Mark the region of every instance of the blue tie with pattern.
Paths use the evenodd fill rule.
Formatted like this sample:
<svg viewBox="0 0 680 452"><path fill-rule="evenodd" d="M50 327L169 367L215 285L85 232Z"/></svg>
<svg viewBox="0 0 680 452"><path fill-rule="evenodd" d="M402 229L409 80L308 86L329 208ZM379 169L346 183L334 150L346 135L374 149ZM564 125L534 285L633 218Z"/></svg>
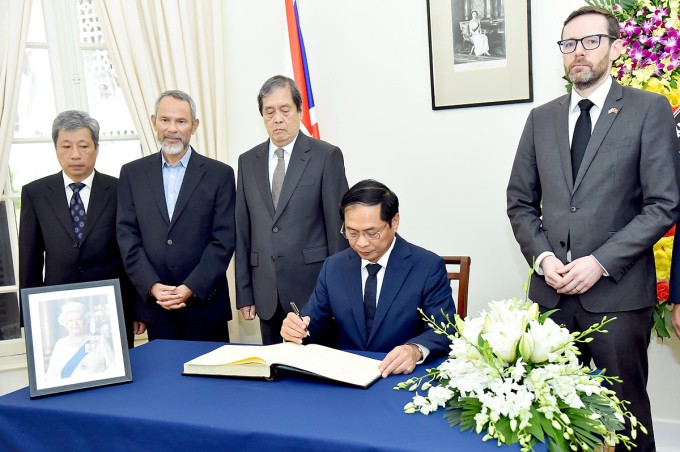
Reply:
<svg viewBox="0 0 680 452"><path fill-rule="evenodd" d="M86 215L85 208L79 193L86 185L82 183L71 183L69 186L73 192L70 202L70 212L75 234L79 242L81 241L84 233Z"/></svg>

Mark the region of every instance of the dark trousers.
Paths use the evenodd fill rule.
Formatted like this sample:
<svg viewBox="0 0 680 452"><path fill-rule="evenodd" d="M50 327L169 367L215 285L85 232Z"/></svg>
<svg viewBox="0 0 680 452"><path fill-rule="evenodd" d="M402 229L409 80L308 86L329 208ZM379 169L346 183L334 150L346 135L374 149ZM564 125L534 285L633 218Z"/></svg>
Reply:
<svg viewBox="0 0 680 452"><path fill-rule="evenodd" d="M591 358L597 369L606 369L606 374L620 377L623 383L614 383L612 387L620 399L632 402L626 407L648 431L647 436L638 430L638 437L633 441L637 446L636 451L655 452L655 446L650 403L647 391L648 369L648 359L647 350L651 336L651 327L653 319L653 307L638 310L603 313L594 313L584 310L578 296L563 296L557 306L558 311L552 314L551 318L558 324L562 324L570 331L583 331L601 320L605 314L608 318L617 317L605 327L608 333L594 333L592 342L586 344L578 343L581 354L579 358L582 364L590 366ZM630 437L630 427L627 421L624 434ZM627 450L622 446L617 446L616 451ZM550 309L541 307L541 313Z"/></svg>
<svg viewBox="0 0 680 452"><path fill-rule="evenodd" d="M277 303L277 308L271 319L267 320L260 319L260 326L263 345L270 345L282 343L283 339L280 333L283 321L287 314L279 303Z"/></svg>

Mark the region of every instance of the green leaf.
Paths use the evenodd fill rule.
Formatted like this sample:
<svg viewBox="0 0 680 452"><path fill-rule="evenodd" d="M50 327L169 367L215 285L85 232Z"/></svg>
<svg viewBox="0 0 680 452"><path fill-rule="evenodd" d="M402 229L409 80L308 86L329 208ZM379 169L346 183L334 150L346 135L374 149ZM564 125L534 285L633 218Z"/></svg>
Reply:
<svg viewBox="0 0 680 452"><path fill-rule="evenodd" d="M457 408L453 409L449 409L447 408L448 411L444 414L444 418L448 421L451 426L455 426L460 424L461 420L462 410Z"/></svg>
<svg viewBox="0 0 680 452"><path fill-rule="evenodd" d="M538 323L543 324L545 320L546 319L551 315L559 310L560 309L554 309L545 312L539 315L538 319Z"/></svg>
<svg viewBox="0 0 680 452"><path fill-rule="evenodd" d="M505 440L505 444L514 444L518 442L517 433L512 431L510 425L510 418L503 416L495 425L496 429L504 436Z"/></svg>
<svg viewBox="0 0 680 452"><path fill-rule="evenodd" d="M460 400L462 411L460 416L460 420L461 430L464 431L472 429L476 429L475 415L481 411L482 407L482 403L478 399L474 398L466 398Z"/></svg>
<svg viewBox="0 0 680 452"><path fill-rule="evenodd" d="M672 328L670 320L671 317L667 308L665 303L655 305L653 312L653 330L660 339L670 338L670 329Z"/></svg>
<svg viewBox="0 0 680 452"><path fill-rule="evenodd" d="M532 415L532 419L529 424L529 426L525 429L529 433L535 438L543 443L545 442L545 433L541 427L542 423L541 418L543 418L546 422L545 416L537 411L535 406L533 405L529 408Z"/></svg>
<svg viewBox="0 0 680 452"><path fill-rule="evenodd" d="M555 429L552 424L550 420L549 420L543 416L540 419L542 428L545 433L548 437L548 450L553 451L564 451L569 450L565 440L562 435L561 429L559 430Z"/></svg>
<svg viewBox="0 0 680 452"><path fill-rule="evenodd" d="M596 445L601 444L602 438L598 434L586 429L573 425L571 425L580 443L581 442L585 442L592 447Z"/></svg>

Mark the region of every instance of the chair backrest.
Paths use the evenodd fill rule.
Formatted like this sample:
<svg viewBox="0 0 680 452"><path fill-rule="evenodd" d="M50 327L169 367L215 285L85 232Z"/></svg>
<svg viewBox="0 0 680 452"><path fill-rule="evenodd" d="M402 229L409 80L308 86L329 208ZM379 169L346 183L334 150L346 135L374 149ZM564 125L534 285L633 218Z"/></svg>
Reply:
<svg viewBox="0 0 680 452"><path fill-rule="evenodd" d="M469 21L461 21L460 23L459 21L460 30L463 37L465 41L470 41L470 36L471 34L469 28Z"/></svg>
<svg viewBox="0 0 680 452"><path fill-rule="evenodd" d="M447 274L449 281L457 281L458 287L458 295L456 299L456 310L459 316L464 319L467 314L467 305L469 281L471 258L468 256L441 256L447 266ZM458 266L457 271L449 266Z"/></svg>

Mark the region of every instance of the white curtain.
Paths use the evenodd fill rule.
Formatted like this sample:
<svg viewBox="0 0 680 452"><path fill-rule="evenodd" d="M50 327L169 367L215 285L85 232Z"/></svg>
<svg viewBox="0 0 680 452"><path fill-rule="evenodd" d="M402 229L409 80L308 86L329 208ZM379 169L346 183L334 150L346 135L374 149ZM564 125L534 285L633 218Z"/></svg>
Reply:
<svg viewBox="0 0 680 452"><path fill-rule="evenodd" d="M199 153L227 163L226 136L225 58L224 51L224 8L221 0L93 0L114 68L137 125L144 153L149 154L157 151L158 147L150 120L158 94L169 89L180 89L191 95L197 104L197 116L201 122L192 143Z"/></svg>
<svg viewBox="0 0 680 452"><path fill-rule="evenodd" d="M192 143L198 152L209 157L228 163L226 132L226 74L224 44L226 37L223 27L225 22L223 0L94 0L97 15L105 37L111 60L139 131L140 140L145 154L156 152L158 148L150 120L158 94L169 89L180 89L191 95L197 104L197 114L200 124ZM243 319L232 302L233 321L229 324L231 340L254 342L253 327L259 327L253 323L242 326ZM233 269L228 274L232 300L235 300Z"/></svg>
<svg viewBox="0 0 680 452"><path fill-rule="evenodd" d="M0 0L0 59L0 193L4 190L8 171L8 162L14 130L16 125L19 90L24 59L24 53L32 3L30 0Z"/></svg>

